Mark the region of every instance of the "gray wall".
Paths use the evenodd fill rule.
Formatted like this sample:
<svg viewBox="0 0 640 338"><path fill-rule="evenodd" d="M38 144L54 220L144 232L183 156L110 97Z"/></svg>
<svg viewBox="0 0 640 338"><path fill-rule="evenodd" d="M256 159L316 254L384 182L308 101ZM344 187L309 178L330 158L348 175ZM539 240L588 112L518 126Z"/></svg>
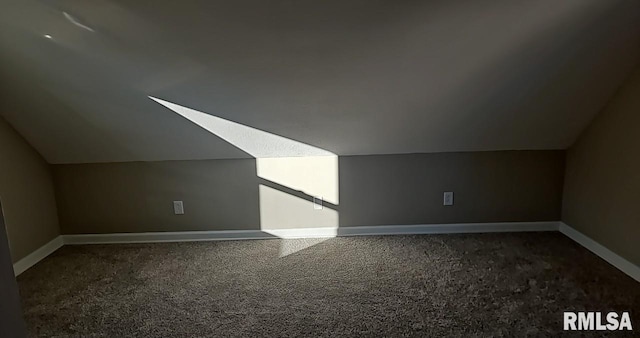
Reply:
<svg viewBox="0 0 640 338"><path fill-rule="evenodd" d="M337 210L340 226L469 222L527 221L551 221L560 219L564 164L564 151L505 151L493 152L358 156L339 157L339 181L340 201L338 205L325 204L325 210ZM258 186L264 185L296 200L310 200L308 195L257 177L255 160L215 160L53 165L54 176L62 233L85 233L249 229L260 229L261 205L274 205L262 202ZM455 191L455 207L442 207L443 191ZM173 215L171 200L184 200L186 215ZM284 214L296 214L281 204L282 209L273 212Z"/></svg>
<svg viewBox="0 0 640 338"><path fill-rule="evenodd" d="M254 160L209 160L199 161L134 162L124 163L53 165L60 221L62 233L92 233L239 229L251 229L259 224L258 185ZM172 206L172 200L184 200L186 215L174 216Z"/></svg>
<svg viewBox="0 0 640 338"><path fill-rule="evenodd" d="M53 182L49 165L43 159L4 119L0 118L0 196L3 206L12 259L15 262L47 243L59 235L59 228Z"/></svg>
<svg viewBox="0 0 640 338"><path fill-rule="evenodd" d="M640 204L640 127L640 69L637 69L626 83L568 151L562 218L564 222L585 234L635 264L640 265Z"/></svg>
<svg viewBox="0 0 640 338"><path fill-rule="evenodd" d="M340 177L341 195L340 218L343 225L366 225L522 221L552 221L560 219L564 162L564 151L505 151L501 152L480 152L346 157L340 160ZM454 191L455 205L450 207L443 206L443 191Z"/></svg>

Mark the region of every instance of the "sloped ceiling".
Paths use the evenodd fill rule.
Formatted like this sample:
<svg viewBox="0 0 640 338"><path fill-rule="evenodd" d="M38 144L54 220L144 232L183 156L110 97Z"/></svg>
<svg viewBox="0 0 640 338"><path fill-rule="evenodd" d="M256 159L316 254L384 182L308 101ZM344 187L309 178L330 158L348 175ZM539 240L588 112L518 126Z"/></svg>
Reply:
<svg viewBox="0 0 640 338"><path fill-rule="evenodd" d="M154 101L151 96L327 150L339 155L520 149L562 149L568 147L609 98L640 58L640 0L456 1L340 0L129 1L123 0L67 1L0 0L1 113L50 163L70 163L231 158L249 157L246 153Z"/></svg>

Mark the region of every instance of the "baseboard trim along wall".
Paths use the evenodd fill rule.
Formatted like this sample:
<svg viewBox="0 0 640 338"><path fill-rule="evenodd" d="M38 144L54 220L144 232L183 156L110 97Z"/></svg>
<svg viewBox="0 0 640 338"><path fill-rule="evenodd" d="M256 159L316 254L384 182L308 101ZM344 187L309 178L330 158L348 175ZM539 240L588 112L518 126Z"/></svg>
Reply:
<svg viewBox="0 0 640 338"><path fill-rule="evenodd" d="M637 281L640 282L640 267L630 262L587 236L568 225L560 221L559 227L559 231L571 239L598 256Z"/></svg>
<svg viewBox="0 0 640 338"><path fill-rule="evenodd" d="M556 221L549 222L515 222L481 223L439 224L360 226L336 228L310 228L259 230L237 230L203 231L127 233L91 234L82 234L62 235L53 240L26 257L14 264L14 271L16 276L25 271L64 245L103 244L134 243L150 243L173 242L267 239L279 239L322 238L344 236L391 235L466 233L557 231L560 223Z"/></svg>
<svg viewBox="0 0 640 338"><path fill-rule="evenodd" d="M364 226L333 228L305 228L262 230L195 231L179 232L116 233L110 234L91 234L63 235L65 244L71 245L76 244L144 243L165 242L200 241L263 239L281 238L285 239L318 238L349 236L384 235L436 234L461 233L506 232L541 231L558 231L559 222L517 222L483 223L443 224L395 225Z"/></svg>
<svg viewBox="0 0 640 338"><path fill-rule="evenodd" d="M64 241L63 236L58 236L52 240L25 257L16 262L13 266L15 276L19 275L31 267L57 250L64 245Z"/></svg>
<svg viewBox="0 0 640 338"><path fill-rule="evenodd" d="M445 234L456 233L532 232L547 231L559 231L636 280L640 282L640 268L583 234L562 222L556 221L549 222L515 222L481 223L437 224L365 226L334 228L283 229L271 230L241 230L207 231L165 232L130 233L61 235L14 264L14 271L16 276L25 271L64 245L101 244L178 242L203 241L273 239L278 238L289 239L379 235Z"/></svg>
<svg viewBox="0 0 640 338"><path fill-rule="evenodd" d="M63 235L65 245L71 245L94 244L112 244L137 243L185 242L200 241L237 240L278 238L258 230L226 230L224 231L196 231L174 232L154 232L132 233L87 234L83 234Z"/></svg>
<svg viewBox="0 0 640 338"><path fill-rule="evenodd" d="M445 224L395 225L369 226L345 227L337 228L337 236L381 235L400 235L425 234L473 233L515 232L525 232L558 231L559 222L552 221L550 222L510 222L488 223L467 223Z"/></svg>

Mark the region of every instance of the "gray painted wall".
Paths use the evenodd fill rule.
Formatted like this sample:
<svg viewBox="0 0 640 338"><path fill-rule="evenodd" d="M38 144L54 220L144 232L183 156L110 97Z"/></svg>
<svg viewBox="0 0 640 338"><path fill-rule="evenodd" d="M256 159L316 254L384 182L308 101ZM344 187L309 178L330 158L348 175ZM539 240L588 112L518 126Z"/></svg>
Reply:
<svg viewBox="0 0 640 338"><path fill-rule="evenodd" d="M340 201L338 205L325 204L325 213L334 210L338 213L338 226L469 222L538 221L560 220L565 151L505 151L495 152L355 156L339 157L339 181ZM277 209L268 211L282 215L299 215L302 220L309 221L307 209L302 213L294 212L300 201L311 199L308 195L256 176L256 161L249 159L228 160L176 161L53 165L54 176L62 233L85 233L249 229L259 229L261 224L261 205L272 205L260 191L259 185L266 186L280 197L294 201L290 204L277 204ZM186 215L173 215L171 200L184 200ZM455 206L442 207L443 191L455 191ZM320 219L320 226L328 226L329 217ZM313 209L308 203L304 208Z"/></svg>
<svg viewBox="0 0 640 338"><path fill-rule="evenodd" d="M0 204L0 300L0 327L3 337L11 338L26 337L26 330L20 303L20 298L12 264L5 228L4 220L2 214L2 207Z"/></svg>
<svg viewBox="0 0 640 338"><path fill-rule="evenodd" d="M37 249L59 235L59 229L54 189L50 167L40 155L4 120L0 117L0 196L3 206L12 259L15 262Z"/></svg>
<svg viewBox="0 0 640 338"><path fill-rule="evenodd" d="M559 220L564 166L564 151L507 151L503 152L480 152L346 157L340 161L341 204L340 209L341 225L369 225L519 221L548 221ZM455 203L452 207L443 206L443 191L453 191Z"/></svg>
<svg viewBox="0 0 640 338"><path fill-rule="evenodd" d="M638 204L640 195L640 69L636 69L631 77L612 99L608 105L596 118L567 153L567 164L562 217L563 221L635 264L640 265L640 209Z"/></svg>

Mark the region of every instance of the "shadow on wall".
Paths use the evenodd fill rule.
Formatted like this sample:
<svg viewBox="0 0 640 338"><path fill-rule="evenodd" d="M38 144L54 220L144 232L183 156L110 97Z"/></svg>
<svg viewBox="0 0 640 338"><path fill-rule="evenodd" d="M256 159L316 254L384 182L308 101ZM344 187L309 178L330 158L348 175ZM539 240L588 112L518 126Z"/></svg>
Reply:
<svg viewBox="0 0 640 338"><path fill-rule="evenodd" d="M295 243L284 241L280 249L280 257L285 256L321 242L337 235L339 223L339 171L338 156L326 150L211 115L154 97L148 97L211 133L221 138L256 159L256 175L260 181L259 190L260 230L280 238L297 238L310 231L316 236L323 238ZM298 231L290 229L303 229Z"/></svg>

